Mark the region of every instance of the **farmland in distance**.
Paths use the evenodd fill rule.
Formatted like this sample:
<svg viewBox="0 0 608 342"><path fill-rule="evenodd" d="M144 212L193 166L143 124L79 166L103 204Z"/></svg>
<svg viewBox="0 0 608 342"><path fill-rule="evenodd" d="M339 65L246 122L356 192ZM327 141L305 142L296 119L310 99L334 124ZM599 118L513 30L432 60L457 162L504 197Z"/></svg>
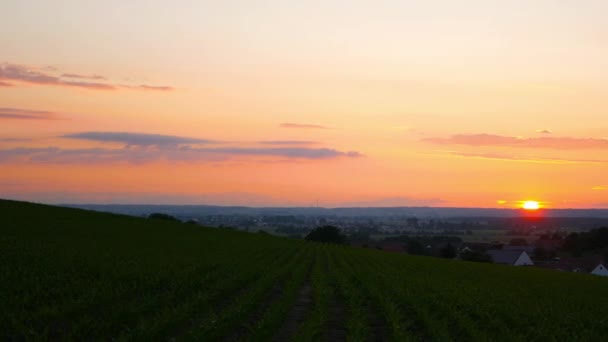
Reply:
<svg viewBox="0 0 608 342"><path fill-rule="evenodd" d="M0 340L100 340L311 341L343 341L393 340L397 341L502 340L524 341L537 340L600 340L608 336L608 279L589 275L391 254L369 249L308 242L260 234L202 227L197 225L9 201L0 202Z"/></svg>

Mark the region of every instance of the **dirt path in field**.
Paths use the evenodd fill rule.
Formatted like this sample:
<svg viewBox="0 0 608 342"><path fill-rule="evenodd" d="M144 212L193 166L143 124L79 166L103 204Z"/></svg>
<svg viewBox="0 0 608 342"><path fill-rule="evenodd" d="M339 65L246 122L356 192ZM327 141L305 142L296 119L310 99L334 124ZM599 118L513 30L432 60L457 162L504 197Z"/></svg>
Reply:
<svg viewBox="0 0 608 342"><path fill-rule="evenodd" d="M210 299L208 304L209 304L215 313L220 313L226 309L240 297L246 294L250 289L246 281L243 285L221 295L217 295ZM192 313L191 317L185 321L181 322L173 327L167 337L167 340L175 341L180 339L207 318L205 310ZM254 282L256 279L252 277L250 280Z"/></svg>
<svg viewBox="0 0 608 342"><path fill-rule="evenodd" d="M389 339L389 333L388 326L387 322L383 316L381 315L378 307L372 305L368 305L369 320L370 328L370 332L369 341L385 341Z"/></svg>
<svg viewBox="0 0 608 342"><path fill-rule="evenodd" d="M328 320L326 328L325 341L346 341L346 324L347 316L346 311L343 299L334 289L334 293L330 300L328 310Z"/></svg>
<svg viewBox="0 0 608 342"><path fill-rule="evenodd" d="M308 277L300 288L296 302L288 313L282 326L279 330L273 341L289 341L294 336L295 336L301 324L305 321L313 306L312 286L309 278Z"/></svg>
<svg viewBox="0 0 608 342"><path fill-rule="evenodd" d="M272 288L261 301L257 304L255 309L252 312L233 333L225 339L226 342L231 341L237 341L246 340L246 338L249 334L249 328L253 326L262 319L267 309L272 306L272 304L279 300L283 294L283 284L279 280Z"/></svg>

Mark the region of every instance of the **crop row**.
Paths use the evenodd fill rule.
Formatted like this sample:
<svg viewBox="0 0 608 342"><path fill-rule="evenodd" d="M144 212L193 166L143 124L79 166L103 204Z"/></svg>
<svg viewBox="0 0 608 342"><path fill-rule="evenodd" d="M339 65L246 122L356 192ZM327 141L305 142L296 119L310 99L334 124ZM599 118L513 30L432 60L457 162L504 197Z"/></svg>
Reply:
<svg viewBox="0 0 608 342"><path fill-rule="evenodd" d="M368 249L315 243L226 230L92 213L62 209L56 216L50 208L42 208L35 216L30 209L20 214L18 210L2 211L10 222L23 222L19 225L0 226L0 340L92 339L126 341L138 340L301 341L341 340L354 341L387 340L401 341L498 340L522 341L539 340L600 340L608 336L608 283L601 277L391 254ZM55 215L55 219L46 220L47 215Z"/></svg>

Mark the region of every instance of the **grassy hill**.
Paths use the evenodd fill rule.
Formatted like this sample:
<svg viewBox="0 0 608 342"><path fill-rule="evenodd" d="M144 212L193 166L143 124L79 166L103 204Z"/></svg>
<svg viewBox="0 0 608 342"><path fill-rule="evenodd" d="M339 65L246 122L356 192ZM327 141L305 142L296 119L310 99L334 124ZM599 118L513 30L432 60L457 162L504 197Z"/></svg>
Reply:
<svg viewBox="0 0 608 342"><path fill-rule="evenodd" d="M193 225L9 201L0 201L0 340L114 339L119 340L284 340L469 340L602 340L608 336L608 279L587 275L399 255L365 249L310 243L265 235L207 228Z"/></svg>

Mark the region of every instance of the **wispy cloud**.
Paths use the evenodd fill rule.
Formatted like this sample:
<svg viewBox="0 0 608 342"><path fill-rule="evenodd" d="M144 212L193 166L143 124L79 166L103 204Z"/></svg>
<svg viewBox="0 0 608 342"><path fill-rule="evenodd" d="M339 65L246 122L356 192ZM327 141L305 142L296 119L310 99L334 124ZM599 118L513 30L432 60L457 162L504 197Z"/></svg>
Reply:
<svg viewBox="0 0 608 342"><path fill-rule="evenodd" d="M95 80L105 80L107 79L103 76L99 75L85 75L69 73L65 73L61 74L61 77L68 78L78 79Z"/></svg>
<svg viewBox="0 0 608 342"><path fill-rule="evenodd" d="M360 157L363 155L358 152L352 151L344 152L328 148L312 148L290 147L264 148L224 147L226 148L182 148L182 150L209 153L231 155L266 156L274 156L290 158L319 159L326 159L340 157Z"/></svg>
<svg viewBox="0 0 608 342"><path fill-rule="evenodd" d="M175 88L168 86L158 86L142 85L132 86L126 85L122 85L122 87L132 89L134 89L146 91L171 91L175 90Z"/></svg>
<svg viewBox="0 0 608 342"><path fill-rule="evenodd" d="M12 87L13 85L9 83L1 81L0 82L0 87Z"/></svg>
<svg viewBox="0 0 608 342"><path fill-rule="evenodd" d="M0 108L0 119L8 119L31 120L53 120L57 118L57 114L53 112L47 111L36 110L13 108Z"/></svg>
<svg viewBox="0 0 608 342"><path fill-rule="evenodd" d="M328 129L328 127L320 125L314 124L310 124L290 123L282 123L281 122L280 127L285 128L308 129Z"/></svg>
<svg viewBox="0 0 608 342"><path fill-rule="evenodd" d="M271 140L269 141L261 141L257 142L260 144L269 145L313 145L319 143L315 141L295 140Z"/></svg>
<svg viewBox="0 0 608 342"><path fill-rule="evenodd" d="M107 142L122 143L128 146L161 146L187 144L203 144L214 143L211 140L167 135L124 132L83 132L79 133L68 134L61 136L62 138L77 139L101 142Z"/></svg>
<svg viewBox="0 0 608 342"><path fill-rule="evenodd" d="M203 148L156 146L137 146L112 149L104 148L65 149L56 147L38 148L17 148L0 150L0 162L6 161L17 160L28 162L49 163L86 163L96 164L108 162L121 162L142 163L163 160L174 161L197 162L225 160L240 156L277 157L292 159L307 159L311 160L328 159L343 157L354 158L363 156L357 152L344 152L327 148L312 149L308 148L243 148L237 147L215 148Z"/></svg>
<svg viewBox="0 0 608 342"><path fill-rule="evenodd" d="M431 138L421 139L424 141L436 144L447 145L489 146L506 147L552 149L608 149L608 139L600 138L585 138L563 137L545 137L529 138L497 135L489 134L460 134L445 138Z"/></svg>
<svg viewBox="0 0 608 342"><path fill-rule="evenodd" d="M117 88L115 86L103 83L66 80L56 76L51 75L42 71L27 67L22 65L10 64L5 63L5 64L0 65L0 80L9 82L13 81L39 85L46 85L59 86L76 87L100 90L112 90Z"/></svg>
<svg viewBox="0 0 608 342"><path fill-rule="evenodd" d="M53 75L47 69L31 67L23 65L5 63L0 65L0 83L4 86L14 86L15 83L23 83L37 85L50 86L73 87L94 90L116 90L120 88L125 88L150 91L170 91L175 89L173 87L165 86L140 85L134 86L95 82L98 81L106 80L105 76L95 75L89 76L71 73L63 73L58 76Z"/></svg>
<svg viewBox="0 0 608 342"><path fill-rule="evenodd" d="M27 138L0 138L0 141L5 142L21 142L30 141L33 139Z"/></svg>
<svg viewBox="0 0 608 342"><path fill-rule="evenodd" d="M595 186L591 188L593 189L591 190L600 190L598 191L608 190L608 186Z"/></svg>
<svg viewBox="0 0 608 342"><path fill-rule="evenodd" d="M503 160L507 161L536 163L559 164L589 163L608 163L608 159L604 160L600 159L572 159L552 158L529 156L514 155L503 153L475 153L452 151L448 151L444 154L455 156L474 158Z"/></svg>
<svg viewBox="0 0 608 342"><path fill-rule="evenodd" d="M546 129L540 129L535 131L537 132L535 133L546 134L550 134L554 133L550 130Z"/></svg>
<svg viewBox="0 0 608 342"><path fill-rule="evenodd" d="M0 150L0 161L17 160L27 162L52 163L87 163L124 162L142 163L161 160L174 161L188 161L197 162L226 160L241 156L246 157L279 157L283 159L302 159L315 160L339 158L353 158L362 157L361 153L354 151L341 151L330 148L312 148L303 146L285 145L262 147L249 147L247 143L229 142L219 142L205 139L167 135L124 132L82 132L63 135L58 138L71 139L77 139L102 143L108 143L121 144L121 147L62 148L58 147L32 148L22 147ZM281 141L293 143L295 141Z"/></svg>

